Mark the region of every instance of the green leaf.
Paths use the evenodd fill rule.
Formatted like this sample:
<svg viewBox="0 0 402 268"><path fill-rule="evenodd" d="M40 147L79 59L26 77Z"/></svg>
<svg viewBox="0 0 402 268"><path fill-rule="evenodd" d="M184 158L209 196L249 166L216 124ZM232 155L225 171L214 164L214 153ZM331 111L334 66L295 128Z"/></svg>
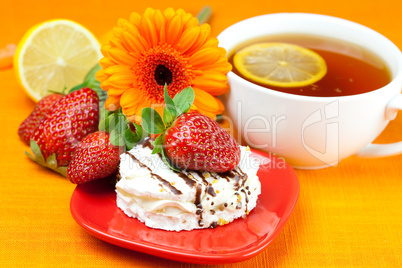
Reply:
<svg viewBox="0 0 402 268"><path fill-rule="evenodd" d="M108 121L105 117L104 119L101 119L98 126L98 130L101 131L106 131L107 123L108 125Z"/></svg>
<svg viewBox="0 0 402 268"><path fill-rule="evenodd" d="M96 79L95 76L96 72L98 72L101 68L101 67L98 62L87 74L84 79L85 82L88 82L89 85L99 83Z"/></svg>
<svg viewBox="0 0 402 268"><path fill-rule="evenodd" d="M109 140L110 138L110 143L115 146L124 146L125 144L125 142L121 134L115 129L114 129L108 134L110 135Z"/></svg>
<svg viewBox="0 0 402 268"><path fill-rule="evenodd" d="M162 148L164 141L164 134L162 134L158 136L155 140L154 144L154 148L152 152L152 154L156 154L160 153L163 149L163 146Z"/></svg>
<svg viewBox="0 0 402 268"><path fill-rule="evenodd" d="M113 114L113 112L107 111L104 107L100 107L100 121L98 127L99 130L102 131L106 131L108 132L110 118L108 117Z"/></svg>
<svg viewBox="0 0 402 268"><path fill-rule="evenodd" d="M136 130L136 134L138 141L139 141L146 137L147 135L148 134L143 131L143 127L140 125L134 122L131 123L134 125L134 126Z"/></svg>
<svg viewBox="0 0 402 268"><path fill-rule="evenodd" d="M165 126L162 119L157 111L151 108L147 107L142 109L142 126L145 131L151 134L156 134L163 133L165 129Z"/></svg>
<svg viewBox="0 0 402 268"><path fill-rule="evenodd" d="M97 94L99 98L99 105L103 107L103 104L107 98L107 92L101 89L99 80L97 81L95 76L96 72L100 70L101 66L97 63L86 75L83 82L80 84L75 86L69 90L69 93L80 89L84 87L88 87L95 91Z"/></svg>
<svg viewBox="0 0 402 268"><path fill-rule="evenodd" d="M39 146L38 145L35 140L31 139L30 142L30 147L33 154L33 156L26 152L27 155L32 159L42 165L46 165L44 164L46 163L43 155L41 151Z"/></svg>
<svg viewBox="0 0 402 268"><path fill-rule="evenodd" d="M25 153L29 158L42 166L50 169L60 174L66 178L67 166L58 166L56 154L54 153L49 156L45 162L45 159L37 143L33 140L30 140L30 145L33 155L29 154L30 153L26 152Z"/></svg>
<svg viewBox="0 0 402 268"><path fill-rule="evenodd" d="M125 115L121 113L116 113L118 114L115 114L116 119L116 123L115 130L116 130L121 134L125 133L126 129L128 129L129 128L127 119L126 119Z"/></svg>
<svg viewBox="0 0 402 268"><path fill-rule="evenodd" d="M165 106L163 109L163 120L167 128L170 127L175 118L175 116L171 114L171 113L168 109L167 110Z"/></svg>
<svg viewBox="0 0 402 268"><path fill-rule="evenodd" d="M167 111L169 111L171 117L175 118L176 116L176 106L173 100L169 95L167 90L167 86L165 83L164 90L164 97L165 105L167 109Z"/></svg>
<svg viewBox="0 0 402 268"><path fill-rule="evenodd" d="M62 166L58 167L54 170L63 176L66 177L68 167L66 166Z"/></svg>
<svg viewBox="0 0 402 268"><path fill-rule="evenodd" d="M125 131L128 127L128 122L126 116L119 111L117 112L113 112L108 115L105 119L100 122L100 128L105 131L110 133L113 130L117 130L119 134L120 133L124 133Z"/></svg>
<svg viewBox="0 0 402 268"><path fill-rule="evenodd" d="M115 124L115 118L114 113L112 113L106 116L100 121L99 126L99 130L109 132L112 130Z"/></svg>
<svg viewBox="0 0 402 268"><path fill-rule="evenodd" d="M133 121L134 128L135 126L135 131L132 131L130 127L127 128L124 133L124 140L126 147L127 150L131 150L143 137L143 132L142 127L134 122Z"/></svg>
<svg viewBox="0 0 402 268"><path fill-rule="evenodd" d="M137 139L137 136L130 128L126 129L126 130L124 134L124 142L127 150L130 150L138 143L139 139Z"/></svg>
<svg viewBox="0 0 402 268"><path fill-rule="evenodd" d="M173 166L170 161L166 154L165 150L163 150L165 149L161 150L162 159L167 166L171 169L177 172L180 172L180 170Z"/></svg>
<svg viewBox="0 0 402 268"><path fill-rule="evenodd" d="M69 94L70 93L74 91L76 91L82 88L87 87L88 87L87 84L88 83L84 81L84 82L73 87L69 90Z"/></svg>
<svg viewBox="0 0 402 268"><path fill-rule="evenodd" d="M194 101L195 96L194 91L191 87L184 88L181 92L177 93L173 99L173 101L177 109L177 116L181 114L186 113L190 108Z"/></svg>
<svg viewBox="0 0 402 268"><path fill-rule="evenodd" d="M54 153L50 155L46 160L47 166L52 169L56 169L58 165L57 162L56 154Z"/></svg>

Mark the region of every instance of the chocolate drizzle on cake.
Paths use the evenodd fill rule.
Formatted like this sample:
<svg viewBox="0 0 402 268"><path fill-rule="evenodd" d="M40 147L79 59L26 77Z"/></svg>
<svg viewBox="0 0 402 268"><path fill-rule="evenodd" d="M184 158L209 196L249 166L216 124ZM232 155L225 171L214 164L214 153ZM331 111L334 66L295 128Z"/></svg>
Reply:
<svg viewBox="0 0 402 268"><path fill-rule="evenodd" d="M216 195L214 188L212 186L208 185L206 189L206 192L212 196L215 197Z"/></svg>
<svg viewBox="0 0 402 268"><path fill-rule="evenodd" d="M162 182L162 184L170 189L171 191L172 192L177 195L180 194L182 194L182 192L176 188L167 181L158 175L153 173L151 173L151 176L157 179Z"/></svg>
<svg viewBox="0 0 402 268"><path fill-rule="evenodd" d="M128 152L126 152L131 158L131 159L136 162L141 166L139 167L147 168L151 173L151 176L155 179L159 180L165 187L169 188L171 192L177 195L180 194L182 194L182 192L176 188L167 181L158 175L153 173L152 174L152 170L146 165L140 161L132 154Z"/></svg>
<svg viewBox="0 0 402 268"><path fill-rule="evenodd" d="M245 190L244 189L240 189L242 190L240 191L244 193L246 203L250 202L249 201L248 195L247 194Z"/></svg>
<svg viewBox="0 0 402 268"><path fill-rule="evenodd" d="M137 144L142 145L143 148L148 148L152 150L154 149L154 145L151 142L152 139L148 138L149 139L145 139L139 142L139 143Z"/></svg>
<svg viewBox="0 0 402 268"><path fill-rule="evenodd" d="M248 175L242 171L240 167L236 167L238 168L222 173L218 173L222 178L231 179L235 181L235 190L238 190L244 186L248 178Z"/></svg>
<svg viewBox="0 0 402 268"><path fill-rule="evenodd" d="M241 209L245 203L246 213L248 213L249 196L251 192L248 186L245 186L248 178L248 175L242 171L240 167L234 168L236 169L221 173L190 170L184 170L174 173L190 188L195 189L194 205L196 206L196 214L198 217L198 224L200 227L204 227L203 217L203 213L208 212L213 215L217 212L215 210L223 211L224 209L229 207L229 203L218 204L218 207L213 207L215 202L211 202L210 205L213 209L203 208L202 203L202 199L204 195L209 195L205 198L209 201L211 197L215 197L220 193L215 191L213 184L220 180L225 180L232 185L238 200L234 203L230 201L230 206L236 209ZM143 163L132 154L128 152L125 153L130 156L133 161L137 162L140 167L148 169L153 179L158 180L160 185L163 189L167 189L175 195L179 195L183 193L171 184L171 183L160 176L152 172L152 170L147 165ZM139 143L140 146L153 150L154 146L151 139L145 139ZM216 221L211 223L209 227L214 228L220 224Z"/></svg>
<svg viewBox="0 0 402 268"><path fill-rule="evenodd" d="M197 208L202 208L201 201L202 201L201 199L202 189L202 185L198 184L197 185L195 199L194 204L195 204Z"/></svg>
<svg viewBox="0 0 402 268"><path fill-rule="evenodd" d="M177 174L179 175L178 176L183 179L188 186L192 188L195 185L196 181L191 179L188 175L182 172L181 172Z"/></svg>
<svg viewBox="0 0 402 268"><path fill-rule="evenodd" d="M205 177L201 171L195 170L194 172L200 177L203 183L203 184L208 185L209 185L209 183L205 178Z"/></svg>

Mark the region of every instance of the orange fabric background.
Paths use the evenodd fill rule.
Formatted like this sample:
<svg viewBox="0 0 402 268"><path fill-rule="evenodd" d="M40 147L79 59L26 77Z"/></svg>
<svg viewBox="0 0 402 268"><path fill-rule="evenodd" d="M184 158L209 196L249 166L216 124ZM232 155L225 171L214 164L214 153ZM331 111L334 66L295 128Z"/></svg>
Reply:
<svg viewBox="0 0 402 268"><path fill-rule="evenodd" d="M280 235L259 255L242 263L222 265L222 267L327 267L331 266L402 267L402 155L380 159L362 159L350 157L334 168L312 171L297 170L301 187L300 197L293 214ZM23 153L28 149L17 137L18 126L34 107L34 103L28 98L16 81L13 70L9 68L0 72L0 116L2 123L0 134L1 145L0 164L1 175L0 194L0 267L51 267L55 266L80 267L201 267L193 265L171 261L124 249L96 239L83 230L71 217L69 206L70 198L75 186L58 175L40 167L29 160ZM398 47L402 49L402 22L400 18L402 7L400 0L343 0L269 1L263 0L233 1L189 1L179 0L163 1L159 0L147 1L92 1L2 0L0 10L0 48L9 43L17 43L28 28L37 23L54 18L67 18L80 22L100 38L113 27L119 17L128 18L130 11L143 12L147 6L162 9L171 6L196 14L203 5L209 4L213 10L213 16L210 21L213 35L217 35L224 29L237 21L261 14L280 12L303 12L327 14L355 21L377 30L393 41ZM392 121L383 134L378 138L377 142L393 142L402 140L402 114Z"/></svg>

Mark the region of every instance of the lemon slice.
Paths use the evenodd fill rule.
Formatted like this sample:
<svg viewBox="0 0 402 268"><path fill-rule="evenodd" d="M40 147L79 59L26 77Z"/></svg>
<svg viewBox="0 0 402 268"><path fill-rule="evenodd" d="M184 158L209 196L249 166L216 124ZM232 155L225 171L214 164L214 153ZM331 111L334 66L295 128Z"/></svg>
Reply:
<svg viewBox="0 0 402 268"><path fill-rule="evenodd" d="M319 54L309 49L296 45L284 43L260 43L251 45L241 50L234 55L234 64L237 70L246 78L254 82L269 86L284 87L302 87L316 82L322 78L326 73L327 69L325 61Z"/></svg>
<svg viewBox="0 0 402 268"><path fill-rule="evenodd" d="M66 88L68 89L83 82L85 76L101 57L100 44L93 34L85 28L79 24L70 20L62 20L58 19L44 22L32 27L22 38L17 47L14 57L14 66L17 78L22 86L28 94L34 101L38 101L43 97L49 94L49 91L61 92Z"/></svg>

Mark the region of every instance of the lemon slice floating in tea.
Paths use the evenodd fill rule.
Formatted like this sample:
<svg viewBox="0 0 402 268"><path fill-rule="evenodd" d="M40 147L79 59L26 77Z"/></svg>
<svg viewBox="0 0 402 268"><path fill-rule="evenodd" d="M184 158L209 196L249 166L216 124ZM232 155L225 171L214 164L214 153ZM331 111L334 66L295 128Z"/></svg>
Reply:
<svg viewBox="0 0 402 268"><path fill-rule="evenodd" d="M95 66L98 61L101 57L100 46L99 42L91 32L76 22L69 20L56 19L44 22L30 28L18 44L14 57L14 66L18 80L27 93L34 101L38 101L52 91L62 92L65 87L68 89L82 82L84 78L91 68Z"/></svg>
<svg viewBox="0 0 402 268"><path fill-rule="evenodd" d="M309 49L296 45L284 43L260 43L251 45L237 52L234 56L233 62L236 68L244 77L254 82L269 86L284 87L302 87L316 82L322 78L326 73L327 69L325 61L319 54Z"/></svg>

